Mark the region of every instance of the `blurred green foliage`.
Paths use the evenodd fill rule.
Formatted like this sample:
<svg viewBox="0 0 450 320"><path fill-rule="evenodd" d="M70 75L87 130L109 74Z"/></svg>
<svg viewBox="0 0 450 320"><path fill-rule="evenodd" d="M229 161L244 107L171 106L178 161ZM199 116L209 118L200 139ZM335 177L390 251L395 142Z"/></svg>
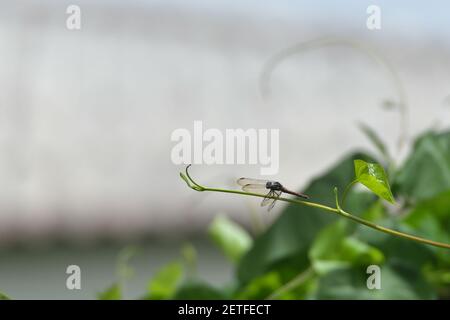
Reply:
<svg viewBox="0 0 450 320"><path fill-rule="evenodd" d="M149 295L148 296L149 299L154 299L158 300L165 299L169 299L173 297L176 293L183 274L183 269L181 263L173 262L163 267L151 280L148 286Z"/></svg>
<svg viewBox="0 0 450 320"><path fill-rule="evenodd" d="M245 229L229 219L224 215L216 215L216 217L211 224L208 230L209 235L219 248L232 263L237 263L243 254L245 254L252 245L252 239Z"/></svg>
<svg viewBox="0 0 450 320"><path fill-rule="evenodd" d="M122 289L120 284L119 283L115 283L102 292L96 295L99 300L120 300L122 297Z"/></svg>
<svg viewBox="0 0 450 320"><path fill-rule="evenodd" d="M0 293L0 300L10 300L10 297L5 294L1 292Z"/></svg>
<svg viewBox="0 0 450 320"><path fill-rule="evenodd" d="M278 299L421 299L450 298L450 251L421 244L394 237L310 207L289 204L275 222L263 234L258 235L236 266L236 276L233 287L221 291L225 298L251 299L264 299L279 291ZM390 173L394 192L397 196L398 204L394 207L385 203L370 192L354 189L349 192L346 204L346 210L378 224L450 244L450 133L428 132L418 138L405 162ZM335 186L342 190L356 175L356 180L387 201L395 202L382 166L369 162L384 162L389 158L377 159L365 152L356 152L342 159L321 176L313 180L305 191L317 202L332 206L334 202L332 190ZM366 283L368 277L367 268L370 264L380 266L382 274L382 288L378 290L368 290ZM235 232L221 225L230 232L221 232L221 247L227 255L226 238L232 243L241 230ZM183 297L200 298L196 293L199 286L183 287ZM378 137L375 141L383 157L388 153ZM294 281L303 273L307 274L298 282ZM295 286L284 289L291 282L295 282Z"/></svg>
<svg viewBox="0 0 450 320"><path fill-rule="evenodd" d="M312 207L288 204L274 223L263 233L252 239L243 228L223 215L216 216L209 228L209 236L235 267L235 277L232 282L222 288L215 288L196 277L183 277L183 264L174 263L164 266L150 282L146 298L155 299L378 299L423 299L450 298L450 250L428 246L383 233ZM387 227L442 242L450 243L450 132L439 133L428 132L418 137L410 154L402 166L392 166L383 142L369 129L364 129L380 152L381 160L364 152L355 152L340 160L326 172L312 181L304 191L317 202L334 207L335 199L332 191L335 186L342 190L351 182L360 182L369 189L362 190L354 188L349 190L345 206L346 210L363 218ZM368 290L367 285L368 265L378 265L381 271L381 289ZM394 193L397 197L397 205L388 204L382 199L395 203L384 168L376 163L384 163L388 165ZM110 289L103 297L118 294Z"/></svg>

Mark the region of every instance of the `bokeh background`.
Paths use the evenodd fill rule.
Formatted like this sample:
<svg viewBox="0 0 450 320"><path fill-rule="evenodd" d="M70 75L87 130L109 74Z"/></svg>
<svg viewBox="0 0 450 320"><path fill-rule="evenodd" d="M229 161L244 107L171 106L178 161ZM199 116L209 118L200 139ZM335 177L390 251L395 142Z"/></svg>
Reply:
<svg viewBox="0 0 450 320"><path fill-rule="evenodd" d="M143 0L121 1L19 1L0 1L0 290L15 298L69 299L92 298L114 280L118 252L124 247L136 246L140 249L130 262L136 272L127 282L126 297L138 296L156 269L179 256L181 247L188 242L194 244L198 254L198 267L203 278L218 286L232 278L232 268L206 237L206 227L217 213L225 213L251 231L255 213L262 225L269 225L284 206L278 205L269 216L259 208L258 201L217 194L199 194L187 189L177 174L183 168L170 162L171 134L177 128L193 129L193 120L202 120L205 128L280 128L280 169L276 179L298 190L349 151L362 146L373 150L356 125L361 121L375 127L397 159L403 159L411 147L409 139L401 151L397 148L401 116L388 105L399 102L398 84L403 90L408 109L407 133L410 138L429 128L447 128L450 123L450 44L449 5L444 1L263 1L171 1ZM198 180L206 184L233 187L236 177L259 175L259 166L196 166L191 169ZM270 96L261 95L261 75L267 62L280 51L316 39L339 39L342 44L315 48L287 58L274 69L270 82ZM80 265L82 272L82 290L67 290L65 268L71 264ZM82 18L81 30L68 30L66 8L72 4L80 5ZM368 30L366 8L373 3L381 8L381 30ZM387 60L399 82L373 58L372 54ZM345 44L350 42L366 49L361 50Z"/></svg>

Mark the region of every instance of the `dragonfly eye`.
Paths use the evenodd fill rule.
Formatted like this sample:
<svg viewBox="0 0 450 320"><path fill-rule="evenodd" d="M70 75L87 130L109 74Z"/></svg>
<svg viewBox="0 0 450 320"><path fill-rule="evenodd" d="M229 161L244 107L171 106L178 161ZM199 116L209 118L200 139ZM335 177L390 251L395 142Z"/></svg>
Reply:
<svg viewBox="0 0 450 320"><path fill-rule="evenodd" d="M280 190L282 186L281 185L279 182L273 181L268 181L266 184L266 188L272 190Z"/></svg>

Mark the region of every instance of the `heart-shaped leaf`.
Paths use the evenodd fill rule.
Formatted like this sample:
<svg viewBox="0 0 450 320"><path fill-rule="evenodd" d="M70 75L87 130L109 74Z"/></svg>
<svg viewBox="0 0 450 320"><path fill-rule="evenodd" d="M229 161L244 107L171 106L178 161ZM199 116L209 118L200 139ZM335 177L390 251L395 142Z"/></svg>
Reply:
<svg viewBox="0 0 450 320"><path fill-rule="evenodd" d="M373 163L369 163L362 160L354 160L354 164L356 180L365 186L381 198L391 203L395 203L384 168L381 165Z"/></svg>

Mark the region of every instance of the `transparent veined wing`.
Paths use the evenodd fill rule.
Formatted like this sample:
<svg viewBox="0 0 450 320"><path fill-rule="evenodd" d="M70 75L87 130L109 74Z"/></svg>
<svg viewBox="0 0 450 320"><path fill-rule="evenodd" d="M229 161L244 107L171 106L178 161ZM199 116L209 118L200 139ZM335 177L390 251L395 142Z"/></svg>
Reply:
<svg viewBox="0 0 450 320"><path fill-rule="evenodd" d="M265 188L266 183L270 181L269 180L255 179L245 178L241 178L237 180L237 184L241 186L252 185L264 185Z"/></svg>
<svg viewBox="0 0 450 320"><path fill-rule="evenodd" d="M269 193L267 193L266 197L262 200L261 205L262 207L265 206L269 205L273 200L277 200L270 197L273 197L275 195L275 191L271 190L270 189Z"/></svg>
<svg viewBox="0 0 450 320"><path fill-rule="evenodd" d="M269 205L268 210L269 211L273 208L279 196L281 196L282 192L283 191L277 191L271 190L263 200L261 203L261 206L264 206Z"/></svg>
<svg viewBox="0 0 450 320"><path fill-rule="evenodd" d="M242 187L242 190L250 193L267 194L270 190L266 188L266 185L264 184L247 184Z"/></svg>
<svg viewBox="0 0 450 320"><path fill-rule="evenodd" d="M270 204L268 208L268 211L272 210L272 208L273 208L275 204L277 199L271 199L273 200ZM280 191L274 191L274 196L277 198L281 196L282 192Z"/></svg>

